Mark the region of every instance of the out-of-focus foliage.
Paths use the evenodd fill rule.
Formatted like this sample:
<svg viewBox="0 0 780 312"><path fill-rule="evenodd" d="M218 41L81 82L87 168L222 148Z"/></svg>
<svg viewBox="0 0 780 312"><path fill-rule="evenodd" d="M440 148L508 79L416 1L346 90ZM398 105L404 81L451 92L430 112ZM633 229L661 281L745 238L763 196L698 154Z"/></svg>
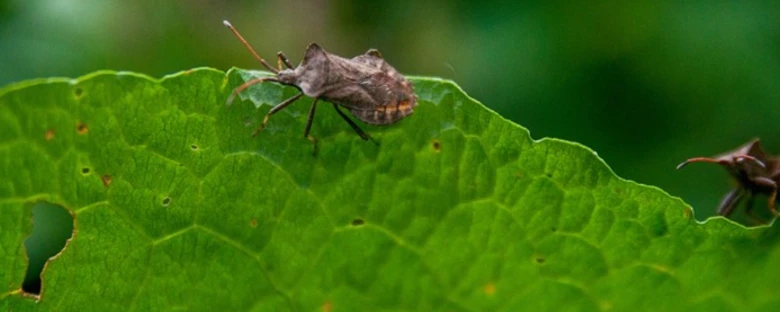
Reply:
<svg viewBox="0 0 780 312"><path fill-rule="evenodd" d="M714 154L731 149L753 137L761 137L769 152L780 152L780 78L780 3L773 1L683 1L661 4L654 1L605 1L572 5L541 1L306 1L297 0L229 1L12 0L0 4L0 84L36 77L61 76L75 77L102 68L134 70L156 76L198 66L258 68L256 61L220 23L228 18L267 59L282 49L296 63L308 42L318 42L331 52L347 56L358 54L371 47L380 49L388 60L404 73L454 79L471 95L503 115L530 129L534 137L550 136L577 141L595 149L620 176L661 187L675 195L681 196L696 208L698 219L710 215L728 185L724 170L701 165L676 172L673 167L684 158Z"/></svg>

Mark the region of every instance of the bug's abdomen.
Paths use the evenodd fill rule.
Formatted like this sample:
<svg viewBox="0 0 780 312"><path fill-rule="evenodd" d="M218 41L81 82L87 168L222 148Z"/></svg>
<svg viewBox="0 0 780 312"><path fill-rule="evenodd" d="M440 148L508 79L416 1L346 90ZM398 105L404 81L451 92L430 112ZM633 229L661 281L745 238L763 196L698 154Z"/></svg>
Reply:
<svg viewBox="0 0 780 312"><path fill-rule="evenodd" d="M357 109L350 109L353 115L365 123L376 125L385 125L394 123L413 113L413 109L417 106L416 99L403 99L405 100L395 101L386 105L376 105L371 110Z"/></svg>

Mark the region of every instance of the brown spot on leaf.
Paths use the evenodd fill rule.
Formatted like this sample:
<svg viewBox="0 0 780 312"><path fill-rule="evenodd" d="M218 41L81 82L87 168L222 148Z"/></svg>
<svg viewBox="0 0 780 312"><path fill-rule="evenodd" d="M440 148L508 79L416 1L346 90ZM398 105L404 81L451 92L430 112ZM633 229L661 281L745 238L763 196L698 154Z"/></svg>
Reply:
<svg viewBox="0 0 780 312"><path fill-rule="evenodd" d="M50 141L54 138L55 134L55 132L53 128L51 128L45 131L44 137L46 141Z"/></svg>
<svg viewBox="0 0 780 312"><path fill-rule="evenodd" d="M250 227L255 228L257 228L258 224L258 221L254 218L252 218L249 223Z"/></svg>
<svg viewBox="0 0 780 312"><path fill-rule="evenodd" d="M84 123L83 122L79 122L77 125L76 129L78 134L82 135L86 134L89 130L88 126Z"/></svg>
<svg viewBox="0 0 780 312"><path fill-rule="evenodd" d="M112 178L110 175L106 174L101 177L101 180L105 187L109 187L110 186L112 182Z"/></svg>
<svg viewBox="0 0 780 312"><path fill-rule="evenodd" d="M484 293L489 296L491 296L495 294L496 288L495 284L491 283L487 283L483 288Z"/></svg>
<svg viewBox="0 0 780 312"><path fill-rule="evenodd" d="M689 207L687 207L683 209L685 218L688 219L690 219L692 216L692 209Z"/></svg>
<svg viewBox="0 0 780 312"><path fill-rule="evenodd" d="M432 144L433 149L438 152L441 150L441 145L440 141L436 140L434 140Z"/></svg>
<svg viewBox="0 0 780 312"><path fill-rule="evenodd" d="M324 312L332 312L333 308L333 306L332 302L325 302L327 303L323 304L322 309Z"/></svg>
<svg viewBox="0 0 780 312"><path fill-rule="evenodd" d="M81 173L85 175L89 174L90 172L90 168L86 167L84 167L81 169Z"/></svg>
<svg viewBox="0 0 780 312"><path fill-rule="evenodd" d="M74 94L77 98L81 98L83 95L83 89L79 87L76 87L74 90Z"/></svg>
<svg viewBox="0 0 780 312"><path fill-rule="evenodd" d="M350 223L354 226L359 226L365 224L365 222L364 220L360 218L356 218Z"/></svg>
<svg viewBox="0 0 780 312"><path fill-rule="evenodd" d="M534 260L539 264L541 264L545 262L545 258L541 257L538 257Z"/></svg>

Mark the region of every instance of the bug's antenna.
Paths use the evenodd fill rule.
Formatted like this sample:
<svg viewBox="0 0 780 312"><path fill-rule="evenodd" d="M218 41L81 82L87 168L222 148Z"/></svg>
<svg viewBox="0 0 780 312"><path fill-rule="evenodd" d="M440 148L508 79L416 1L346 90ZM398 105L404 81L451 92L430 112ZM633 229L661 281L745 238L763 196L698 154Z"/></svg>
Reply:
<svg viewBox="0 0 780 312"><path fill-rule="evenodd" d="M688 164L694 162L702 162L717 163L721 163L716 159L704 157L697 157L695 158L691 158L679 164L676 168L678 170L682 168Z"/></svg>
<svg viewBox="0 0 780 312"><path fill-rule="evenodd" d="M230 22L224 19L223 24L231 30L245 46L254 56L262 65L275 74L278 74L279 70L271 66L261 57L259 55L249 44L240 34Z"/></svg>

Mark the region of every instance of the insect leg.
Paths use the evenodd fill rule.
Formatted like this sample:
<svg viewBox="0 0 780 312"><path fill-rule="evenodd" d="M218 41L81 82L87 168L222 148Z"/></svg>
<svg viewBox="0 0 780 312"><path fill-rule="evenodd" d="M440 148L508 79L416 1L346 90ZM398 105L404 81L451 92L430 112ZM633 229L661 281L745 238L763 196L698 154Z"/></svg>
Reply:
<svg viewBox="0 0 780 312"><path fill-rule="evenodd" d="M731 214L736 206L736 204L742 196L744 194L744 190L741 188L737 188L732 190L725 196L721 202L717 211L717 214L727 217Z"/></svg>
<svg viewBox="0 0 780 312"><path fill-rule="evenodd" d="M308 139L314 146L314 148L313 155L316 156L318 150L317 145L317 139L309 134L312 125L317 103L319 99L318 98L314 98L311 109L310 110L308 116L307 122L304 133L304 137Z"/></svg>
<svg viewBox="0 0 780 312"><path fill-rule="evenodd" d="M269 120L270 116L279 111L283 109L291 104L301 97L304 93L300 93L296 95L287 99L271 108L264 118L261 124L253 133L253 138L261 131L265 128Z"/></svg>
<svg viewBox="0 0 780 312"><path fill-rule="evenodd" d="M292 64L283 52L279 51L277 54L278 58L278 64L280 71L282 67L282 65L281 67L282 62L290 69L294 69L294 67Z"/></svg>
<svg viewBox="0 0 780 312"><path fill-rule="evenodd" d="M756 224L767 224L767 222L758 217L754 214L752 209L753 207L754 202L754 198L753 194L748 194L748 197L747 202L745 208L745 213L748 218L749 219Z"/></svg>
<svg viewBox="0 0 780 312"><path fill-rule="evenodd" d="M262 78L257 78L250 80L239 86L234 89L232 93L228 98L226 102L226 105L230 105L234 99L238 94L246 89L252 85L268 81L275 82L280 82L274 77L260 77Z"/></svg>
<svg viewBox="0 0 780 312"><path fill-rule="evenodd" d="M369 140L378 145L378 142L373 139L369 134L365 132L356 124L343 113L339 108L337 104L334 104L334 107L338 113L352 128L363 140Z"/></svg>
<svg viewBox="0 0 780 312"><path fill-rule="evenodd" d="M771 189L771 194L770 192L768 204L770 210L775 218L779 213L775 206L776 201L777 197L778 188L777 183L770 179L765 177L753 178L753 182L761 186L766 187Z"/></svg>
<svg viewBox="0 0 780 312"><path fill-rule="evenodd" d="M262 65L275 74L279 71L272 67L261 57L259 55L240 34L231 23L224 19L223 24L230 29L234 34L245 46Z"/></svg>

